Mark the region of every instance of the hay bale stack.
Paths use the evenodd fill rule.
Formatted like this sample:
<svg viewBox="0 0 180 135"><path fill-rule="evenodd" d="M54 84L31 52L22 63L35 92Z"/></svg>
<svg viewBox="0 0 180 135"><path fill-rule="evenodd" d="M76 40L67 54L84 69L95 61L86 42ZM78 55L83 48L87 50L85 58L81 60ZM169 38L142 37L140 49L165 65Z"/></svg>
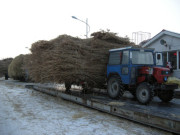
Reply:
<svg viewBox="0 0 180 135"><path fill-rule="evenodd" d="M50 82L63 83L65 82L78 84L83 81L83 82L87 82L88 85L92 87L102 87L105 82L106 74L106 67L108 60L109 49L118 48L133 45L127 38L121 38L116 36L115 34L102 32L94 33L94 37L89 39L80 39L65 35L62 35L56 38L49 41L39 41L33 44L32 43L31 51L32 53L29 58L31 60L26 64L30 75L33 81L38 82ZM123 43L125 44L118 44Z"/></svg>
<svg viewBox="0 0 180 135"><path fill-rule="evenodd" d="M45 75L42 75L48 72L43 70L45 69L44 68L50 64L48 64L46 65L45 63L50 60L48 60L49 55L47 51L49 50L50 52L51 48L50 49L51 45L51 43L50 45L48 41L46 41L42 40L44 41L39 41L32 44L31 50L32 54L31 54L27 56L26 56L25 60L25 64L24 68L27 69L29 75L29 79L30 78L36 82L42 82L43 79L40 79Z"/></svg>
<svg viewBox="0 0 180 135"><path fill-rule="evenodd" d="M8 73L8 67L11 62L13 59L14 58L8 58L0 60L0 77L1 77Z"/></svg>
<svg viewBox="0 0 180 135"><path fill-rule="evenodd" d="M91 36L92 36L96 39L100 39L106 41L106 42L115 43L123 45L131 45L129 44L134 45L136 45L134 43L130 42L129 38L127 37L123 38L125 37L121 37L117 36L117 33L110 32L100 31L98 32L92 33Z"/></svg>
<svg viewBox="0 0 180 135"><path fill-rule="evenodd" d="M23 67L24 66L24 62L25 60L24 59L26 55L22 55L22 54L14 58L12 62L10 64L8 69L8 73L10 77L16 80L24 81L25 79L25 71Z"/></svg>

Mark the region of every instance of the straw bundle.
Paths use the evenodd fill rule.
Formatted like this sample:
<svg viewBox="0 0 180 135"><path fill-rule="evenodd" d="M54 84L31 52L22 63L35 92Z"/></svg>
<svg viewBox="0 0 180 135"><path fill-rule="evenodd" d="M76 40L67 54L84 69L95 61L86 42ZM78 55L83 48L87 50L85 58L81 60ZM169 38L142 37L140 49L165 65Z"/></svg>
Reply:
<svg viewBox="0 0 180 135"><path fill-rule="evenodd" d="M8 73L8 67L11 62L13 59L11 58L5 58L7 59L0 60L0 77L1 77Z"/></svg>
<svg viewBox="0 0 180 135"><path fill-rule="evenodd" d="M106 80L106 67L108 60L108 50L114 48L118 48L133 45L127 38L121 38L112 33L106 32L108 33L102 32L99 32L92 34L95 37L88 39L80 39L65 35L62 35L56 38L49 41L39 41L32 44L31 50L32 54L29 56L29 60L26 64L29 74L33 81L38 82L52 82L63 83L65 82L78 84L82 82L86 82L89 86L93 87L97 87L101 88L104 84Z"/></svg>
<svg viewBox="0 0 180 135"><path fill-rule="evenodd" d="M10 77L16 80L24 81L25 79L25 71L23 67L24 65L24 59L26 56L27 55L22 55L22 54L14 58L12 62L10 64L8 69L8 73Z"/></svg>

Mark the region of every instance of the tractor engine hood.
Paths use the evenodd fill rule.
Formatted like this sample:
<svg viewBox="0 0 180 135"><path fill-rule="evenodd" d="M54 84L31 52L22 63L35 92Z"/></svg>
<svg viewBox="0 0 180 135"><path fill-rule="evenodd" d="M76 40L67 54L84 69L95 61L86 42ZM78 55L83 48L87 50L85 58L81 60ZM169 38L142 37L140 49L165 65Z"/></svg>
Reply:
<svg viewBox="0 0 180 135"><path fill-rule="evenodd" d="M153 67L145 66L141 67L140 66L138 73L141 75L147 75L151 74L152 76L153 72Z"/></svg>
<svg viewBox="0 0 180 135"><path fill-rule="evenodd" d="M156 79L158 83L162 83L166 82L168 78L170 75L170 69L169 68L161 67L154 67L153 70L153 75L155 79Z"/></svg>
<svg viewBox="0 0 180 135"><path fill-rule="evenodd" d="M153 74L156 75L164 75L169 76L170 74L170 69L169 68L161 67L153 67Z"/></svg>
<svg viewBox="0 0 180 135"><path fill-rule="evenodd" d="M166 82L168 78L170 75L170 69L163 67L156 67L146 66L142 66L144 67L140 67L138 71L139 75L142 76L147 76L147 74L150 78L150 76L154 78L155 78L155 79L159 84L162 83ZM139 81L141 81L144 79L140 78L143 79Z"/></svg>

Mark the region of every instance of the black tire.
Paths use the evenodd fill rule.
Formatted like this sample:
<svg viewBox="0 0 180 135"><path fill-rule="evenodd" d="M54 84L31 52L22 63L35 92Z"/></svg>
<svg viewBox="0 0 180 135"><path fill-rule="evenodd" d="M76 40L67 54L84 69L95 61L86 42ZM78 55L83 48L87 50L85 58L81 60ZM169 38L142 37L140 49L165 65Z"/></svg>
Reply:
<svg viewBox="0 0 180 135"><path fill-rule="evenodd" d="M174 96L174 90L162 90L158 92L158 97L164 102L168 102L172 100Z"/></svg>
<svg viewBox="0 0 180 135"><path fill-rule="evenodd" d="M121 83L121 82L120 78L116 77L112 77L108 80L108 84L107 89L109 97L113 99L117 99L122 96L124 92L123 87Z"/></svg>
<svg viewBox="0 0 180 135"><path fill-rule="evenodd" d="M8 80L8 78L9 77L5 76L5 80Z"/></svg>
<svg viewBox="0 0 180 135"><path fill-rule="evenodd" d="M67 82L65 84L66 92L69 92L71 88L71 84Z"/></svg>
<svg viewBox="0 0 180 135"><path fill-rule="evenodd" d="M140 84L139 85L136 90L136 98L140 104L144 104L145 105L151 102L154 96L154 91L151 89L149 84L145 82Z"/></svg>
<svg viewBox="0 0 180 135"><path fill-rule="evenodd" d="M87 84L82 84L82 89L83 87L82 92L84 94L89 94L87 93L91 91L91 90L90 86L89 88Z"/></svg>
<svg viewBox="0 0 180 135"><path fill-rule="evenodd" d="M7 73L5 73L5 80L9 80L7 79L9 78Z"/></svg>

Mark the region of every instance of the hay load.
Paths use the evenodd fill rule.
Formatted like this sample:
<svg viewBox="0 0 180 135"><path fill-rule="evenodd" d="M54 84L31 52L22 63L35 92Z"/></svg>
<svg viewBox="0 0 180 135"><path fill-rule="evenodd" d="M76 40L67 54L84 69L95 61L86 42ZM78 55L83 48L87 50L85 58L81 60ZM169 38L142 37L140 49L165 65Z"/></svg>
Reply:
<svg viewBox="0 0 180 135"><path fill-rule="evenodd" d="M134 43L130 42L130 41L128 37L121 37L117 36L117 34L116 33L101 31L98 32L92 33L91 36L92 36L96 39L98 39L103 40L107 42L120 44L123 45L131 45L129 44L134 45Z"/></svg>
<svg viewBox="0 0 180 135"><path fill-rule="evenodd" d="M29 57L29 62L26 64L29 74L33 81L38 82L46 82L67 83L73 83L78 84L82 82L86 82L90 87L97 87L101 88L104 85L106 76L106 67L108 60L108 50L110 49L123 47L133 45L135 45L126 38L117 37L115 33L105 32L101 32L94 33L91 35L95 37L88 39L82 39L76 38L66 35L62 35L56 38L49 41L40 41L33 43L31 49L30 49L32 53Z"/></svg>
<svg viewBox="0 0 180 135"><path fill-rule="evenodd" d="M16 80L24 81L25 79L25 73L24 66L25 56L27 55L22 55L22 54L14 58L12 62L10 64L8 69L8 73L10 77Z"/></svg>
<svg viewBox="0 0 180 135"><path fill-rule="evenodd" d="M8 58L0 60L0 77L1 77L8 73L8 67L11 62L13 59L14 58Z"/></svg>

